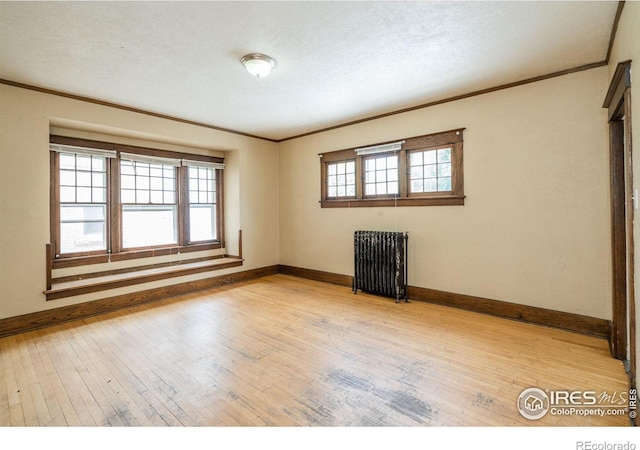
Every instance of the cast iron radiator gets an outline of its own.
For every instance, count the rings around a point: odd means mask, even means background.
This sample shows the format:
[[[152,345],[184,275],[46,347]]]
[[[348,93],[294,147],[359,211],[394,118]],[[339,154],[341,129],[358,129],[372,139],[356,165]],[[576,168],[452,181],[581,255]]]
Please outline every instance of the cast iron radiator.
[[[402,299],[407,300],[407,252],[408,232],[361,231],[354,231],[354,268],[353,289],[354,295],[359,290],[370,293],[395,298],[397,304]]]

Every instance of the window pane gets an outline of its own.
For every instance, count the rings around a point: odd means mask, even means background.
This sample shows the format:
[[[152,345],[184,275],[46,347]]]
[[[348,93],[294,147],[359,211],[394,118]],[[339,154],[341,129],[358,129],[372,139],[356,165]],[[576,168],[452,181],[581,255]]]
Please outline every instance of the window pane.
[[[136,203],[142,203],[140,204],[149,203],[150,199],[150,192],[147,190],[137,190],[136,193]]]
[[[434,164],[437,162],[436,157],[436,151],[434,150],[432,151],[425,151],[424,154],[423,159],[424,157],[423,163],[426,164]]]
[[[376,166],[375,160],[373,159],[367,159],[365,164],[366,168],[366,172],[367,171],[375,170]]]
[[[162,178],[163,174],[163,170],[161,165],[153,164],[152,164],[150,168],[150,176],[153,177],[157,177]]]
[[[355,161],[346,161],[327,164],[327,169],[328,173],[327,178],[327,197],[332,198],[351,196],[356,195],[349,192],[355,192],[355,185],[356,181],[355,174]]]
[[[447,177],[443,178],[439,178],[438,181],[438,191],[450,191],[451,189],[451,179],[450,177]]]
[[[75,186],[75,176],[76,172],[74,171],[62,170],[60,172],[60,184],[63,186]]]
[[[134,176],[126,175],[123,174],[121,177],[121,188],[124,189],[135,189],[135,178]]]
[[[190,241],[198,241],[213,240],[217,238],[216,233],[216,210],[215,206],[207,205],[198,205],[189,207],[190,219]]]
[[[414,152],[412,153],[411,154],[411,160],[410,165],[413,166],[422,165],[423,157],[423,153],[421,152]]]
[[[135,190],[123,189],[121,192],[121,202],[124,203],[135,203]]]
[[[76,201],[75,192],[75,188],[73,187],[61,187],[60,190],[60,202],[74,202]]]
[[[90,171],[92,167],[92,163],[91,161],[92,157],[88,155],[76,155],[76,166],[77,170],[83,170]]]
[[[106,205],[65,205],[60,207],[60,215],[61,219],[60,228],[60,250],[62,254],[106,250]]]
[[[427,178],[435,178],[437,175],[437,166],[436,164],[432,164],[424,167],[424,177]]]
[[[61,222],[79,221],[82,222],[95,220],[104,221],[105,217],[105,205],[62,205],[60,209],[60,214]]]
[[[137,176],[136,177],[136,188],[139,190],[148,190],[149,188],[149,178],[145,176],[141,176],[139,175]]]
[[[95,173],[95,171],[92,175],[92,186],[95,187],[106,187],[106,173]]]
[[[411,168],[411,178],[422,178],[423,176],[423,167],[421,166],[414,166],[412,167]]]
[[[420,179],[418,180],[412,180],[411,183],[411,192],[415,193],[416,192],[424,192],[423,181],[424,180]]]
[[[150,202],[156,204],[162,204],[163,202],[163,195],[162,191],[151,191],[150,194]]]
[[[91,192],[91,188],[89,187],[78,187],[76,191],[77,193],[77,201],[81,203],[89,203],[92,201]]]
[[[121,160],[121,174],[124,175],[135,175],[135,172],[133,167],[133,163],[130,161]]]
[[[365,170],[365,195],[369,196],[380,195],[397,194],[399,189],[398,184],[398,155],[392,155],[388,156],[379,156],[375,158],[368,159],[366,164],[367,170]]]
[[[97,188],[93,188],[92,191],[92,198],[93,202],[106,202],[106,189],[104,188],[99,187]]]
[[[435,179],[426,179],[428,180],[424,180],[424,192],[437,192],[437,180]]]
[[[443,164],[438,164],[438,176],[441,177],[450,177],[451,175],[451,164],[449,163],[441,163]]]
[[[373,171],[366,173],[366,183],[374,183],[375,181],[376,173]]]
[[[105,158],[99,157],[92,157],[92,170],[96,172],[103,172],[107,171],[105,166],[106,162]]]
[[[160,204],[175,203],[175,167],[160,164],[123,161],[121,168],[121,193],[122,203],[153,204]],[[135,168],[135,175],[128,175],[129,167]]]
[[[66,169],[75,170],[75,155],[73,154],[67,154],[61,153],[60,156],[60,168],[62,169]]]
[[[155,190],[160,190],[160,192],[163,188],[163,180],[162,178],[158,178],[152,177],[154,178],[150,178],[150,189]]]
[[[346,163],[346,169],[347,173],[355,173],[355,162],[351,161]]]
[[[91,172],[78,171],[76,174],[77,178],[77,185],[79,186],[83,186],[90,187],[91,185],[92,179]]]
[[[449,148],[444,148],[446,149],[441,149],[437,150],[437,157],[438,163],[447,162],[451,162],[451,149]]]
[[[123,248],[129,248],[164,245],[177,243],[176,214],[176,206],[144,205],[124,205],[122,208],[122,220]],[[152,228],[148,224],[153,224]]]
[[[149,163],[134,162],[134,168],[136,175],[141,176],[148,177],[149,175]]]

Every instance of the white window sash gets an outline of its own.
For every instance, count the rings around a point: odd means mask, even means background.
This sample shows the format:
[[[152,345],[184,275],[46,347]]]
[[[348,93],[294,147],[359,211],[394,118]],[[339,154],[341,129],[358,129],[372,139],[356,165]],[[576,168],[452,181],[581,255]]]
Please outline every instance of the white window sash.
[[[208,162],[189,160],[183,159],[182,162],[182,166],[193,167],[200,167],[216,169],[224,169],[225,165],[224,163],[220,163]]]
[[[372,146],[360,148],[356,148],[355,151],[358,156],[375,154],[389,152],[393,152],[401,150],[402,144],[406,141],[402,140],[397,142]]]
[[[181,160],[179,159],[145,155],[128,153],[120,152],[120,159],[123,160],[135,162],[141,162],[145,163],[166,165],[170,166],[177,167],[181,166]]]
[[[91,148],[75,146],[59,144],[50,144],[50,150],[54,152],[61,153],[77,154],[88,155],[107,158],[116,158],[117,154],[116,151],[112,150],[95,149]]]

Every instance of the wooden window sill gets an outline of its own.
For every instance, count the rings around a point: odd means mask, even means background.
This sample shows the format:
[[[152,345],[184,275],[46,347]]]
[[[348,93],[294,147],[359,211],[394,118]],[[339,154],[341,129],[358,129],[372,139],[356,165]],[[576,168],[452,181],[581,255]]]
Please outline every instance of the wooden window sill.
[[[51,289],[44,291],[47,301],[128,286],[199,273],[220,270],[228,268],[242,266],[244,260],[238,257],[226,256],[191,262],[187,261],[161,267],[133,268],[127,272],[113,273],[105,272],[101,273],[87,274],[81,280],[79,276],[72,280],[67,278],[51,279]]]
[[[223,248],[224,244],[220,242],[203,244],[197,244],[186,246],[180,246],[142,250],[126,251],[110,254],[105,254],[86,256],[66,257],[52,260],[52,268],[56,269],[83,266],[87,265],[147,258],[161,256],[171,255]]]

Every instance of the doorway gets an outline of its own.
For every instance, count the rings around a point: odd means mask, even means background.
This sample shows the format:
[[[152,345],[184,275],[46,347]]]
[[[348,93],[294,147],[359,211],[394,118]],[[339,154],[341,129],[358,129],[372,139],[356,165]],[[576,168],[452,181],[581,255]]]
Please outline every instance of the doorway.
[[[604,106],[608,111],[610,152],[612,248],[613,293],[612,298],[612,321],[610,342],[611,352],[614,357],[624,362],[632,387],[635,383],[636,365],[634,263],[634,235],[633,230],[634,212],[638,207],[638,194],[634,192],[633,185],[631,123],[631,79],[630,74],[631,60],[618,64],[606,96]]]

